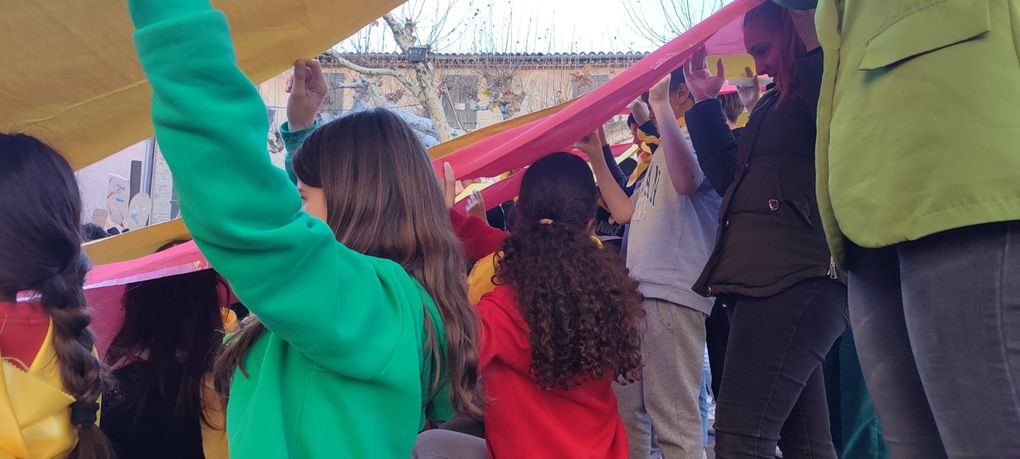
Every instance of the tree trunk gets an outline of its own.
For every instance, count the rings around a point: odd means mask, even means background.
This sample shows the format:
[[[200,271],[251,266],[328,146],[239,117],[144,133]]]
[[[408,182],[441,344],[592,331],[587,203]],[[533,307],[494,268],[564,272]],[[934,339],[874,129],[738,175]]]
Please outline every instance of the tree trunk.
[[[425,108],[426,114],[433,122],[440,142],[445,142],[451,138],[450,131],[446,116],[434,79],[433,69],[427,61],[414,64],[416,81],[419,92],[419,100]],[[382,17],[393,34],[397,44],[406,56],[411,48],[417,41],[415,34],[415,24],[410,22],[400,23],[390,13]]]
[[[416,80],[423,96],[421,101],[425,107],[427,116],[431,119],[435,127],[439,142],[447,142],[451,137],[450,131],[444,108],[434,83],[434,76],[431,66],[426,62],[414,64]]]

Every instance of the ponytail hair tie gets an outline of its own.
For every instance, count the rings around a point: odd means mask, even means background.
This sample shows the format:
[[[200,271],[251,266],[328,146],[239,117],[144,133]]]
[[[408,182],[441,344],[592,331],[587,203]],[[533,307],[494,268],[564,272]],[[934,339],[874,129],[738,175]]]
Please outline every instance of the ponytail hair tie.
[[[84,427],[94,425],[97,419],[97,413],[100,408],[99,404],[95,402],[74,401],[70,406],[70,416],[71,424],[76,427]]]
[[[555,222],[551,219],[545,218],[537,220],[539,221],[537,222],[544,225],[550,225],[554,223]]]

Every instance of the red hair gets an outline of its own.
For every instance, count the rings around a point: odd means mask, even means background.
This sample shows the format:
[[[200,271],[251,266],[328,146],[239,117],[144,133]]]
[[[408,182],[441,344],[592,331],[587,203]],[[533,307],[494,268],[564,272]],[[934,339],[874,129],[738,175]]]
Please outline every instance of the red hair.
[[[746,29],[752,24],[779,35],[779,48],[772,52],[778,52],[779,62],[774,71],[777,75],[772,75],[780,94],[780,103],[789,97],[800,97],[798,89],[795,85],[794,72],[796,59],[802,56],[807,50],[797,32],[791,16],[787,9],[770,1],[766,1],[744,15],[743,26]]]

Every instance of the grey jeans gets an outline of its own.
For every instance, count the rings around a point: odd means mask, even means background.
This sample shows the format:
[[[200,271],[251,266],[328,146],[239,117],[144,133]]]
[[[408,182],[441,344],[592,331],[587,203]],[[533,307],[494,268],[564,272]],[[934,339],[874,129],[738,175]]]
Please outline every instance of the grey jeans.
[[[879,415],[891,458],[1020,458],[1020,221],[962,228],[882,249],[851,248],[849,289],[850,315],[863,372]]]
[[[485,439],[459,432],[441,429],[433,429],[420,433],[417,437],[411,459],[487,459],[488,452]]]
[[[652,431],[665,459],[701,459],[705,453],[702,435],[702,421],[699,403],[705,344],[705,314],[688,307],[656,299],[644,299],[642,306],[646,314],[642,329],[642,379],[637,383],[614,386],[618,399],[619,410],[627,432],[631,459],[649,459],[652,442]]]

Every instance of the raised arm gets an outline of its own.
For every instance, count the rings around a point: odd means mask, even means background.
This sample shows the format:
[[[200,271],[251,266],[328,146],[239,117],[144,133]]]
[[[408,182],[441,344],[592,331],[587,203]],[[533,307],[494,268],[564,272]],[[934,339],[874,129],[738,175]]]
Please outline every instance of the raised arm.
[[[601,125],[597,132],[600,141],[604,159],[615,182],[616,182],[624,186],[628,178],[624,173],[617,162],[611,147],[608,142],[604,129]]]
[[[454,209],[450,209],[449,216],[455,233],[462,243],[469,260],[475,262],[501,249],[507,234],[488,225],[488,223],[474,216],[464,216]]]
[[[701,168],[718,194],[723,195],[733,181],[736,171],[737,141],[726,122],[718,96],[724,80],[724,66],[720,58],[717,62],[717,72],[714,76],[709,73],[705,62],[707,53],[703,46],[694,55],[684,68],[686,83],[697,104],[686,113],[687,124]]]
[[[130,0],[131,15],[137,30],[134,37],[140,61],[153,89],[152,116],[160,147],[174,175],[175,186],[181,200],[181,212],[196,242],[213,266],[228,279],[237,295],[271,331],[326,368],[357,378],[374,378],[393,363],[388,359],[365,359],[364,355],[390,356],[398,346],[407,345],[408,326],[421,321],[420,307],[416,313],[402,305],[417,297],[416,288],[398,265],[356,253],[338,244],[329,226],[303,212],[297,191],[284,173],[271,164],[265,145],[268,123],[265,107],[255,87],[237,67],[226,18],[205,0]]]
[[[626,224],[630,222],[634,209],[633,203],[627,195],[609,168],[606,157],[603,152],[600,139],[596,132],[592,132],[575,143],[575,147],[588,157],[593,169],[600,192],[613,218],[618,222]]]
[[[327,94],[328,90],[320,63],[315,60],[299,60],[295,62],[292,75],[287,79],[285,91],[289,94],[287,108],[287,120],[280,128],[280,133],[286,147],[285,168],[291,181],[296,184],[298,180],[293,168],[292,161],[293,156],[300,147],[305,139],[319,125],[316,119],[319,110]]]
[[[658,122],[660,147],[656,154],[664,154],[671,182],[676,192],[685,195],[693,194],[700,185],[704,177],[695,154],[676,120],[677,116],[674,112],[669,100],[670,74],[666,76],[652,87],[649,92],[649,99],[652,109],[657,115],[660,122]]]
[[[795,64],[795,80],[801,95],[810,108],[812,120],[817,122],[817,108],[823,71],[823,52],[818,40],[814,21],[815,9],[806,10],[790,9],[791,16],[798,34],[805,46],[806,51],[805,55],[798,58]]]

